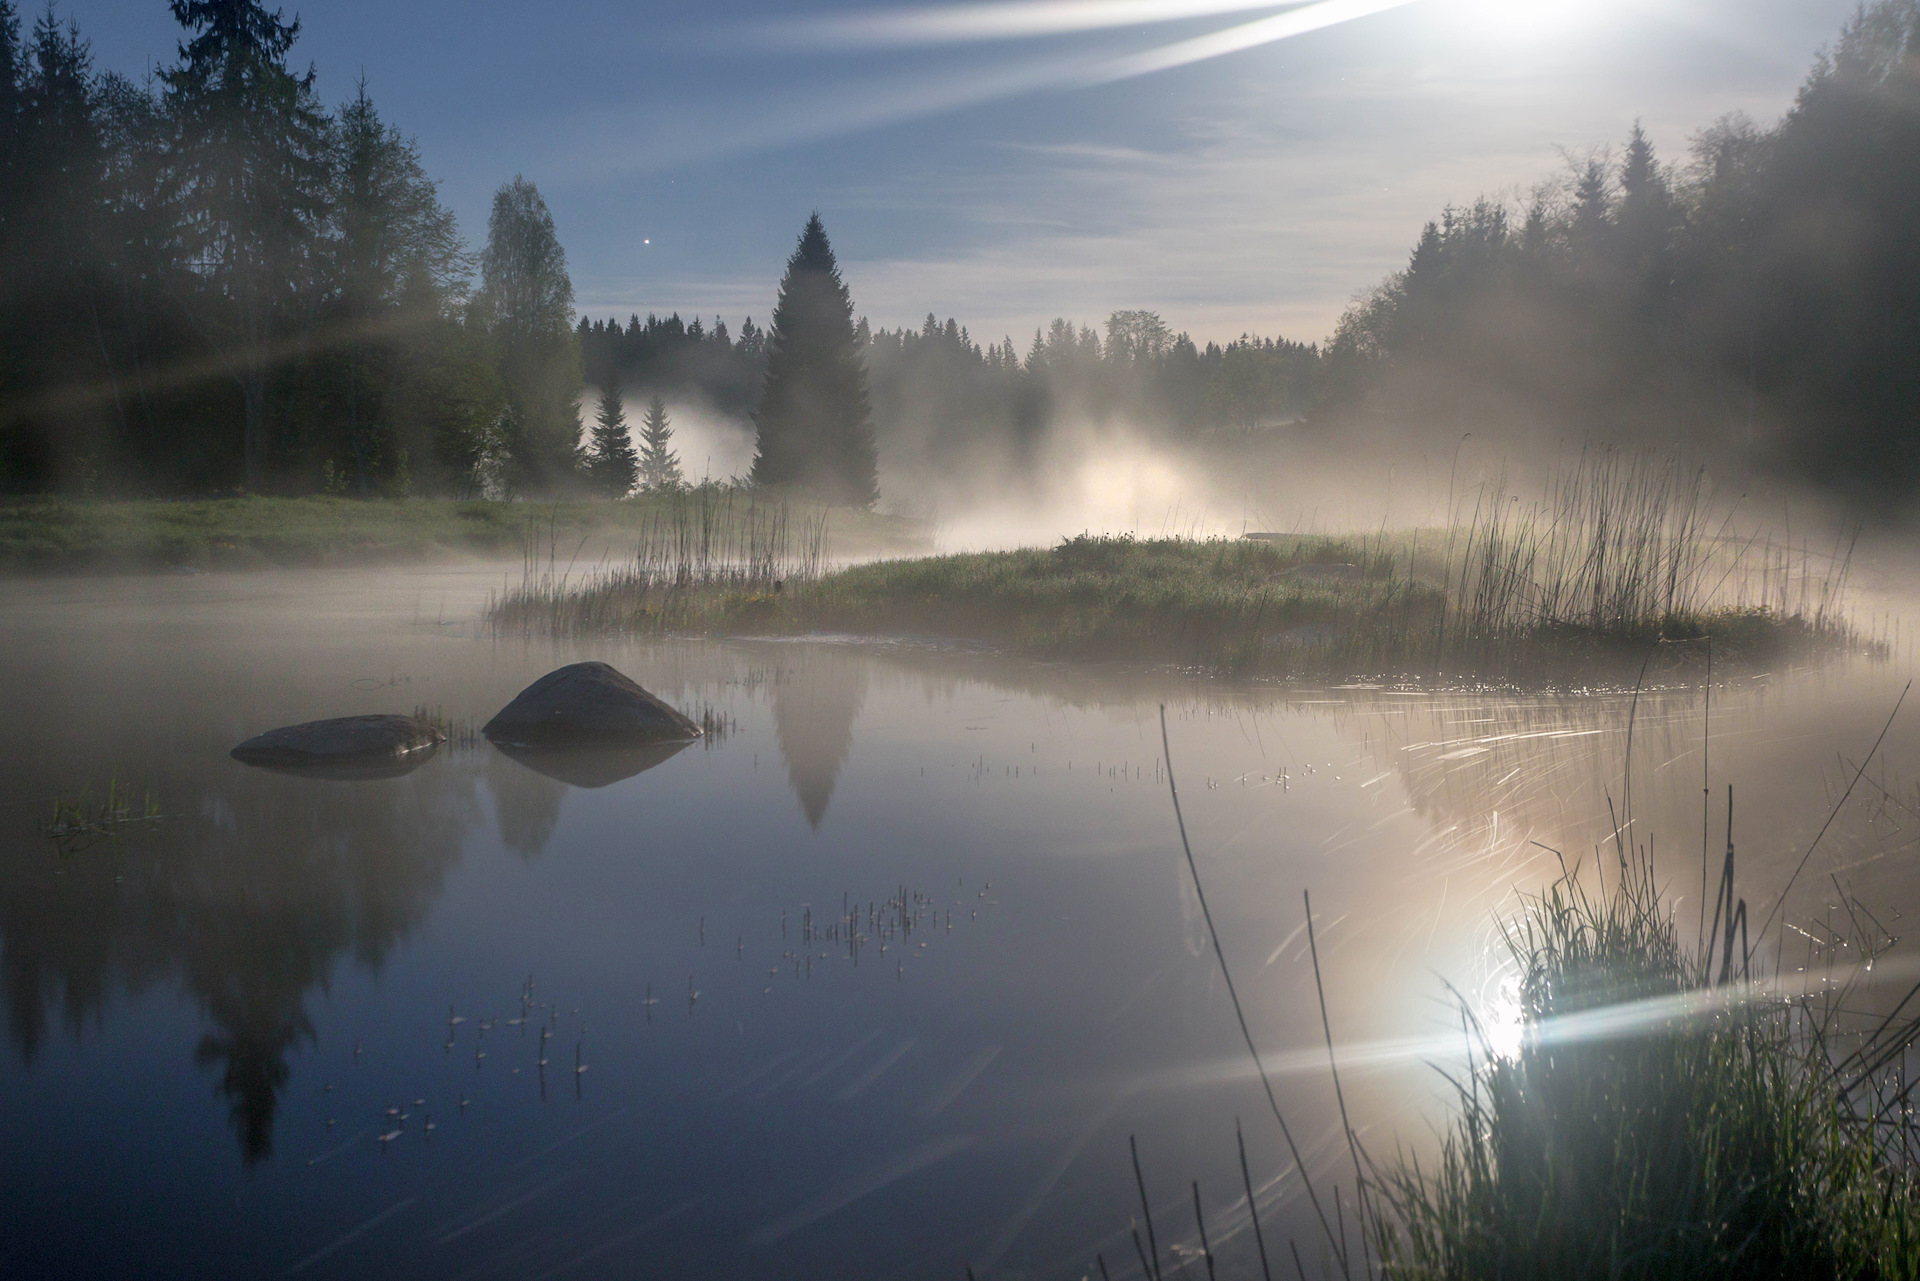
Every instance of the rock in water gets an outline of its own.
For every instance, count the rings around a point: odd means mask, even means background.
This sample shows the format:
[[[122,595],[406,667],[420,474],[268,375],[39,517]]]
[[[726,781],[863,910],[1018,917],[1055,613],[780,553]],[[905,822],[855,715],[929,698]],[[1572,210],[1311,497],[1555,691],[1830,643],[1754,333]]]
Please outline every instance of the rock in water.
[[[412,716],[379,714],[326,719],[274,729],[250,738],[233,749],[230,755],[246,764],[282,769],[318,766],[377,765],[421,759],[445,738],[433,724]]]
[[[496,743],[557,747],[686,741],[703,735],[700,726],[604,662],[581,662],[557,669],[530,685],[483,727],[483,734]]]

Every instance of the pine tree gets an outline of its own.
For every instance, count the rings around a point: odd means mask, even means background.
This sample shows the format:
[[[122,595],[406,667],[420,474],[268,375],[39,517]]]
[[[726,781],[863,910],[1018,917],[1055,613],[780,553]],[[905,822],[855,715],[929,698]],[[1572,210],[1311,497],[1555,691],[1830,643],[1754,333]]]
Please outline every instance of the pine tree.
[[[638,465],[642,486],[650,492],[677,488],[684,483],[678,458],[670,446],[672,431],[664,401],[656,394],[651,400],[643,424],[641,453]]]
[[[864,356],[855,331],[852,304],[818,213],[811,216],[787,265],[770,329],[768,367],[755,420],[759,435],[751,477],[756,484],[791,485],[834,501],[869,508],[878,497],[877,462]]]
[[[607,379],[598,404],[587,457],[587,471],[595,489],[612,498],[624,498],[632,491],[639,471],[639,463],[629,433],[623,409],[621,388],[617,377],[610,375]]]

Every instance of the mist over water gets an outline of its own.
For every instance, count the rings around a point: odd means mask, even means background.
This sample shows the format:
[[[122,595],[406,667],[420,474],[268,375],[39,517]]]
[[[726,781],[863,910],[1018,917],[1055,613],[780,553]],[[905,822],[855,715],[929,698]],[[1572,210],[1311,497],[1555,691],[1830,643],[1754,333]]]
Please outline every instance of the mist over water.
[[[1431,1161],[1465,1080],[1520,1044],[1515,897],[1574,877],[1605,892],[1641,868],[1689,957],[1738,901],[1770,999],[1845,990],[1848,1017],[1895,1019],[1920,965],[1892,949],[1920,886],[1920,708],[1910,695],[1920,480],[1920,0],[1873,0],[1761,121],[1736,112],[1655,138],[1623,97],[1611,137],[1525,187],[1461,190],[1363,252],[1434,165],[1418,131],[1350,150],[1365,96],[1419,100],[1365,41],[1439,3],[976,3],[812,13],[733,32],[746,63],[674,45],[705,84],[648,83],[701,122],[628,128],[619,103],[494,188],[483,242],[469,243],[420,146],[369,94],[323,102],[296,21],[253,5],[176,5],[178,60],[138,78],[97,66],[80,28],[0,2],[0,1080],[0,1278],[1093,1277],[1252,1274],[1255,1226],[1334,1275],[1314,1200],[1373,1156]],[[705,732],[617,747],[491,742],[479,727],[557,667],[609,663]],[[1594,6],[1460,0],[1458,33],[1411,25],[1423,82],[1537,80]],[[401,756],[318,766],[236,760],[235,744],[316,719],[412,713],[444,736]],[[1599,1020],[1534,1022],[1543,1038],[1673,1032],[1668,1006],[1607,991]],[[1180,67],[1281,49],[1318,51],[1251,98]],[[619,278],[567,237],[612,206],[652,262]],[[1330,333],[1197,332],[1266,287],[1265,322],[1326,311]],[[1256,112],[1311,163],[1229,175]],[[702,306],[778,296],[763,316],[659,313],[717,244]],[[943,276],[986,314],[877,313]],[[907,122],[1043,90],[1042,106],[910,136]],[[1248,282],[1284,253],[1322,302]],[[581,187],[651,163],[644,196],[614,202]],[[1333,283],[1315,242],[1393,270]],[[734,216],[801,228],[785,264]],[[785,58],[797,65],[718,102],[710,86]],[[1758,47],[1780,26],[1734,14],[1723,35]],[[1498,108],[1525,129],[1555,115],[1518,93]],[[1019,554],[846,568],[856,561],[1013,549]],[[612,316],[579,303],[655,293]],[[1010,320],[1045,285],[1056,311]]]
[[[1704,727],[1698,687],[1594,697],[1265,687],[1106,667],[1041,664],[951,646],[803,641],[553,641],[491,636],[477,621],[493,571],[477,568],[8,582],[0,592],[9,637],[0,905],[9,1098],[0,1188],[17,1211],[7,1261],[27,1274],[411,1276],[511,1263],[518,1272],[628,1260],[739,1278],[830,1269],[851,1236],[889,1276],[947,1276],[968,1265],[1052,1276],[1119,1253],[1133,1193],[1126,1139],[1138,1137],[1163,1234],[1186,1243],[1174,1197],[1200,1178],[1221,1251],[1249,1246],[1233,1216],[1235,1116],[1245,1125],[1266,1230],[1304,1235],[1311,1227],[1239,1045],[1172,825],[1156,710],[1165,703],[1186,820],[1236,980],[1316,1174],[1334,1178],[1345,1153],[1330,1111],[1298,896],[1310,889],[1348,1098],[1372,1144],[1425,1143],[1459,1039],[1442,978],[1496,1011],[1504,978],[1494,914],[1558,863],[1599,857],[1621,805],[1669,878],[1680,918],[1697,911]],[[318,716],[424,707],[471,727],[546,669],[601,658],[723,729],[664,759],[557,770],[460,737],[401,778],[345,782],[248,769],[225,752],[257,729]],[[1786,878],[1888,711],[1905,666],[1741,678],[1715,690],[1708,780],[1737,785],[1736,837],[1756,906]],[[1789,902],[1796,919],[1821,913],[1835,881],[1866,902],[1901,903],[1907,876],[1920,731],[1901,721],[1876,759],[1874,795],[1847,808]],[[154,796],[161,818],[75,849],[39,834],[51,801],[109,780]],[[85,1162],[83,1184],[43,1181],[35,1171]]]

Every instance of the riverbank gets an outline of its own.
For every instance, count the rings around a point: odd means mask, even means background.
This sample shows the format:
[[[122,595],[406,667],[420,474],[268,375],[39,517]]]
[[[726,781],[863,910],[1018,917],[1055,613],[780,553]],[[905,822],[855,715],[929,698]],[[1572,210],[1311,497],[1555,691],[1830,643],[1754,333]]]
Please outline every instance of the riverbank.
[[[348,566],[519,557],[535,541],[566,556],[631,555],[633,540],[675,500],[651,495],[614,502],[549,502],[433,499],[363,500],[326,496],[294,498],[240,496],[201,500],[88,501],[58,498],[0,500],[0,573],[122,572],[320,566]],[[929,539],[923,526],[908,519],[850,510],[833,510],[828,516],[835,547],[853,555],[923,547]]]

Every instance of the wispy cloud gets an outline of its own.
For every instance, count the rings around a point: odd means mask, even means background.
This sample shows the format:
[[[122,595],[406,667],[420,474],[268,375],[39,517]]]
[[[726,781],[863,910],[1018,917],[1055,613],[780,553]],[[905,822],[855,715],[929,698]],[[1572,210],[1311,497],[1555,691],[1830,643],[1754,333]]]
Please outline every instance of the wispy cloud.
[[[651,128],[641,146],[625,153],[625,164],[647,168],[710,160],[748,150],[815,140],[901,123],[1040,91],[1084,89],[1134,79],[1250,50],[1410,5],[1417,0],[1316,0],[1270,16],[1202,35],[1123,54],[1087,51],[1026,58],[929,75],[923,71],[894,75],[887,81],[836,85],[823,95],[719,122],[709,112],[685,121],[686,127]],[[987,5],[924,12],[952,13],[1026,9],[1026,5]],[[607,153],[596,147],[592,163],[605,166]],[[1171,7],[1160,0],[1139,0],[1145,6]],[[1079,4],[1050,4],[1037,7],[1079,9]],[[1139,19],[1103,25],[1139,25]]]
[[[1154,0],[1002,0],[996,3],[930,5],[916,8],[856,10],[766,23],[735,29],[732,34],[771,46],[858,49],[904,47],[1038,37],[1208,17],[1235,13],[1296,7],[1305,0]]]

